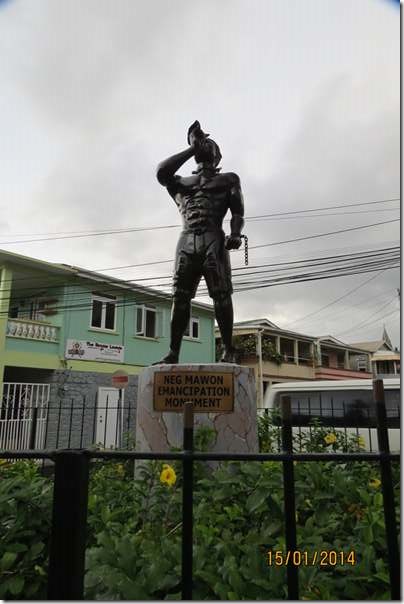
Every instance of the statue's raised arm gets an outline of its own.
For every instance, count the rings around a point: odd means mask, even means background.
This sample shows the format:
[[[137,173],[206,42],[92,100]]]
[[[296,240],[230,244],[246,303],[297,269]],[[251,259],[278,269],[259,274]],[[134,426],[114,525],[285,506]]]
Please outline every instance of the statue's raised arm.
[[[172,180],[175,174],[185,162],[195,155],[199,156],[201,150],[208,135],[201,130],[199,122],[195,121],[188,130],[188,142],[189,146],[187,149],[169,157],[158,164],[157,171],[157,179],[163,186],[167,186]]]

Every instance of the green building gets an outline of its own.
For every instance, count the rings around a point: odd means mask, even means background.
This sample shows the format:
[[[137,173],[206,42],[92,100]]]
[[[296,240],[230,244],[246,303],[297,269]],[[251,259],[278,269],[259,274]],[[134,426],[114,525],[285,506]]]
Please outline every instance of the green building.
[[[46,262],[0,250],[0,391],[2,404],[0,418],[0,448],[15,448],[27,445],[32,418],[32,409],[36,407],[38,416],[37,446],[85,446],[100,441],[106,445],[119,443],[124,425],[133,430],[136,403],[137,377],[142,368],[159,360],[169,349],[171,296],[150,288],[73,266]],[[189,328],[183,342],[180,362],[210,363],[215,361],[214,312],[211,305],[193,303]],[[111,375],[120,369],[129,375],[128,387],[122,392],[112,387]]]

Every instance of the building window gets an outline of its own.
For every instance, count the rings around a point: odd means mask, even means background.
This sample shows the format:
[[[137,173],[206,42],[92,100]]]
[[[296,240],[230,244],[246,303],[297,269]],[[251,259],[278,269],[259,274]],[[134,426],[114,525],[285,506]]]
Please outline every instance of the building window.
[[[27,300],[19,302],[18,308],[16,305],[11,311],[13,315],[12,319],[13,318],[17,318],[25,320],[38,321],[38,322],[45,321],[46,317],[44,313],[47,307],[45,301],[38,299],[34,298],[34,299]]]
[[[368,370],[368,360],[366,356],[362,355],[356,358],[357,367],[357,371],[367,372]]]
[[[199,318],[193,317],[191,317],[188,325],[185,331],[184,336],[191,339],[199,339]]]
[[[283,338],[280,338],[280,354],[282,355],[284,362],[289,363],[294,363],[295,361],[294,346],[294,340],[287,339]]]
[[[337,367],[340,369],[345,369],[345,352],[337,352]]]
[[[310,366],[313,362],[312,357],[312,345],[308,342],[306,342],[298,341],[298,356],[299,364],[304,365]]]
[[[114,331],[115,330],[116,308],[116,299],[107,298],[92,296],[92,303],[91,327],[96,328]]]
[[[329,355],[322,352],[321,355],[322,366],[325,367],[330,367],[330,360]]]
[[[9,312],[9,318],[17,319],[19,314],[19,307],[17,306],[11,306]]]
[[[136,335],[141,337],[156,338],[157,336],[157,312],[155,307],[143,305],[136,307]]]

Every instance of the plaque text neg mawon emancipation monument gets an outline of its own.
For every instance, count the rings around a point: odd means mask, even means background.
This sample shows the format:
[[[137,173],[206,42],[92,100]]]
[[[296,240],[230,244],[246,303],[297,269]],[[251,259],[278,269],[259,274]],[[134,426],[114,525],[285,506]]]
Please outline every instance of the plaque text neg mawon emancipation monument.
[[[241,247],[244,219],[244,205],[239,176],[233,173],[220,173],[219,165],[222,156],[218,145],[201,128],[196,120],[187,131],[188,148],[164,160],[157,168],[157,178],[174,200],[182,217],[183,227],[177,246],[173,282],[173,302],[171,320],[170,349],[163,359],[144,370],[140,376],[137,407],[136,446],[141,451],[166,451],[172,446],[182,447],[182,410],[185,402],[192,401],[195,415],[195,426],[208,425],[215,429],[216,437],[215,451],[240,452],[257,451],[256,396],[253,370],[235,364],[235,352],[232,342],[233,321],[232,286],[229,251]],[[216,320],[220,331],[223,349],[219,364],[178,364],[182,339],[190,320],[191,304],[202,276],[205,280],[209,294],[213,301]],[[176,172],[193,156],[198,168],[188,177],[182,177]],[[229,210],[231,214],[230,233],[227,237],[223,230],[223,220]]]
[[[136,450],[157,452],[167,451],[172,447],[182,447],[183,427],[183,403],[189,401],[193,402],[195,416],[194,420],[195,430],[200,426],[208,426],[215,430],[216,436],[214,445],[211,450],[217,452],[257,452],[256,395],[254,374],[252,369],[232,364],[195,364],[159,365],[148,367],[141,373],[139,381],[136,433]]]

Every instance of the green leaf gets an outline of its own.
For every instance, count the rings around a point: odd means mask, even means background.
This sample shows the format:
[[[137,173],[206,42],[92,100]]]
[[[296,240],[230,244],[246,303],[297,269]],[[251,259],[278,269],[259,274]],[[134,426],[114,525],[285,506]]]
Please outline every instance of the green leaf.
[[[13,595],[17,595],[21,594],[22,591],[24,586],[25,580],[22,576],[14,576],[9,580],[7,585],[9,590]]]
[[[382,493],[379,492],[374,495],[374,504],[378,506],[382,506],[383,504],[383,497]]]
[[[42,542],[38,542],[34,544],[33,544],[30,550],[30,555],[31,559],[32,559],[38,556],[40,552],[44,549],[44,543]]]
[[[12,566],[17,558],[17,553],[8,551],[6,552],[5,552],[0,561],[0,568],[2,571],[9,570]]]
[[[373,542],[374,538],[372,527],[371,525],[366,525],[368,526],[365,526],[362,533],[364,542],[367,544],[371,544]]]
[[[268,496],[268,492],[267,489],[262,489],[258,488],[251,493],[247,499],[246,504],[246,508],[249,513],[253,512],[263,504]]]
[[[379,572],[375,574],[374,577],[380,579],[382,582],[388,584],[386,585],[390,585],[390,580],[389,575],[385,572]]]

